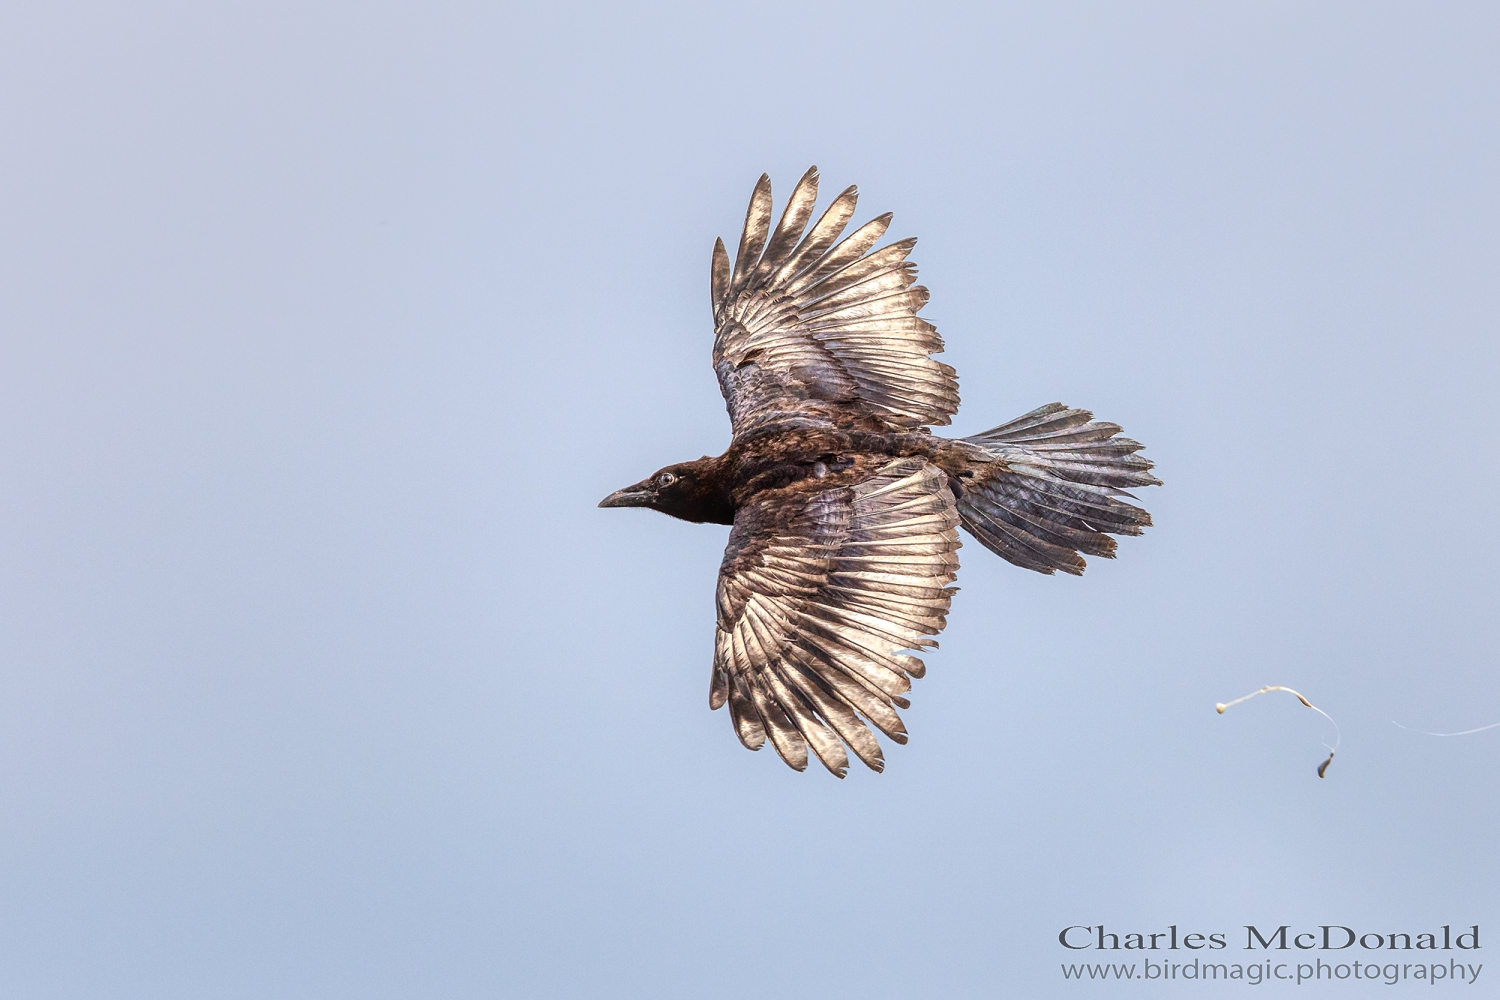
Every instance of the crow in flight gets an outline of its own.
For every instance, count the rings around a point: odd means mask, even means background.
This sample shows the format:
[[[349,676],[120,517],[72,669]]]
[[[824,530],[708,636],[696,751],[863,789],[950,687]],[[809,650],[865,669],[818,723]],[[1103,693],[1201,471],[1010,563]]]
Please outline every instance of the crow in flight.
[[[669,466],[601,501],[600,507],[647,507],[690,522],[733,525],[717,583],[717,626],[709,701],[713,710],[727,704],[738,738],[753,751],[769,740],[789,767],[805,770],[810,749],[836,777],[847,773],[847,747],[872,770],[883,770],[883,754],[866,721],[900,744],[908,738],[895,708],[907,708],[911,678],[925,675],[924,661],[904,651],[935,647],[951,603],[961,525],[990,550],[1019,566],[1046,574],[1083,572],[1085,554],[1112,558],[1116,535],[1137,535],[1152,522],[1147,511],[1121,500],[1127,488],[1158,484],[1138,442],[1118,436],[1120,427],[1056,402],[993,429],[961,440],[937,437],[925,425],[947,425],[959,404],[955,369],[929,357],[944,350],[936,328],[916,315],[930,297],[907,258],[916,241],[908,238],[871,252],[891,222],[886,213],[839,240],[856,207],[856,187],[847,188],[808,231],[819,176],[814,166],[799,181],[773,232],[771,182],[763,175],[754,189],[733,268],[721,239],[713,246],[711,286],[715,333],[712,357],[734,434],[725,454]]]

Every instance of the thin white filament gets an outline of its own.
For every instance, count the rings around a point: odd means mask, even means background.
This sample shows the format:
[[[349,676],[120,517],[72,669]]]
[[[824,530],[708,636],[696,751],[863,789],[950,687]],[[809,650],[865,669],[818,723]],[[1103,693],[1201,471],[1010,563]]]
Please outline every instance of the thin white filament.
[[[1391,719],[1393,725],[1408,731],[1435,737],[1448,737],[1469,735],[1500,727],[1500,722],[1468,730],[1451,733],[1438,733],[1414,729],[1403,725]]]

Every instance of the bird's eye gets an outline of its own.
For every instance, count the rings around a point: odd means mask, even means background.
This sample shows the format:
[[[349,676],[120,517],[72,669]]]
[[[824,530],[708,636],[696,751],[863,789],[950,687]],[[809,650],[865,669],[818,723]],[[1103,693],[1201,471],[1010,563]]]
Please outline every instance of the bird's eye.
[[[664,487],[672,485],[677,479],[675,475],[669,472],[663,472],[656,477],[656,481],[658,485]]]

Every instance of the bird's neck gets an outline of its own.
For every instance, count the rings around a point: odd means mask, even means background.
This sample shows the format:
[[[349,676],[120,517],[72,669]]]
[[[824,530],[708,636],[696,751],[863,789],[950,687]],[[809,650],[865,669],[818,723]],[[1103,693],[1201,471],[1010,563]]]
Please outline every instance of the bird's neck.
[[[685,464],[693,471],[689,480],[692,486],[678,504],[664,512],[681,519],[698,523],[733,524],[735,511],[730,492],[730,480],[727,456],[707,457]]]

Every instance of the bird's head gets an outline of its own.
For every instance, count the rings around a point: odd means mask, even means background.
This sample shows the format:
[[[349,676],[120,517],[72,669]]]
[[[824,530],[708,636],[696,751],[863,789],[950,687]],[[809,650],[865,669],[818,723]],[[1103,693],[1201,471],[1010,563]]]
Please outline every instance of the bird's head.
[[[663,467],[645,480],[612,493],[599,503],[598,507],[645,507],[691,522],[733,523],[733,510],[722,490],[716,475],[716,460],[706,457],[696,461]]]

